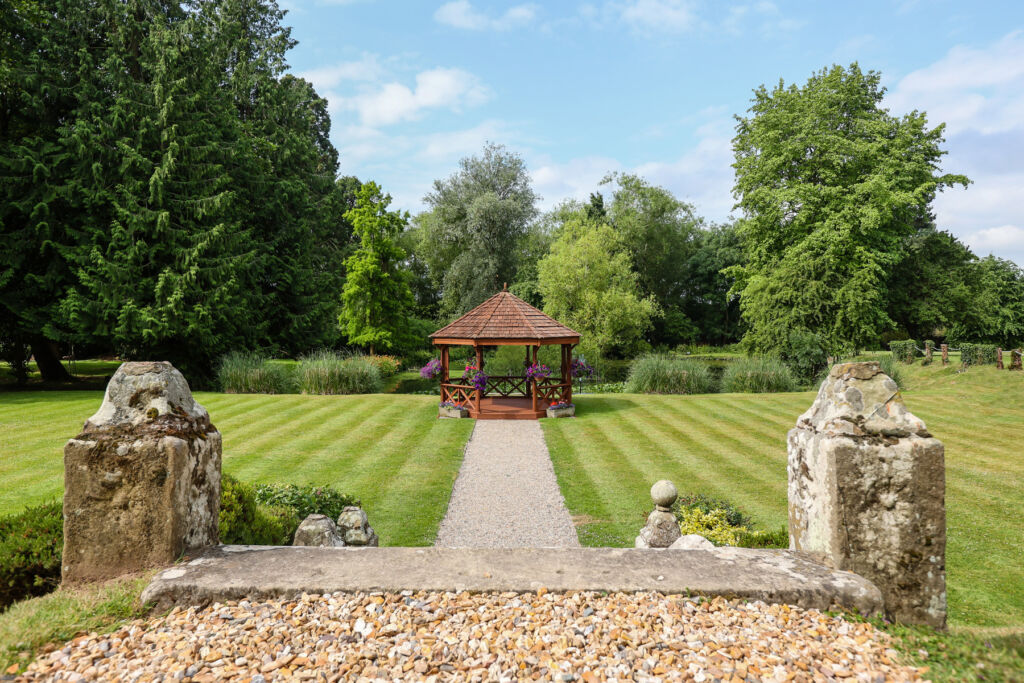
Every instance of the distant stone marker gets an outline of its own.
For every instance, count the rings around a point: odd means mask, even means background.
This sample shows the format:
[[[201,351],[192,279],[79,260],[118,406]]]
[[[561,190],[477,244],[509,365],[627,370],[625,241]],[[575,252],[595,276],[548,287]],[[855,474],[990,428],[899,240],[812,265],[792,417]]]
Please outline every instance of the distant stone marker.
[[[101,407],[85,424],[81,433],[65,444],[64,541],[62,577],[65,582],[103,579],[150,567],[171,564],[184,553],[217,543],[221,469],[222,442],[205,409],[195,401],[183,376],[168,362],[130,362],[122,364],[109,382]]]
[[[854,572],[874,582],[882,590],[887,616],[902,622],[944,627],[946,621],[945,558],[946,534],[944,498],[944,446],[928,432],[923,422],[907,410],[895,382],[882,372],[877,362],[845,363],[834,366],[820,388],[816,400],[788,434],[789,522],[791,549],[805,552],[834,568]]]

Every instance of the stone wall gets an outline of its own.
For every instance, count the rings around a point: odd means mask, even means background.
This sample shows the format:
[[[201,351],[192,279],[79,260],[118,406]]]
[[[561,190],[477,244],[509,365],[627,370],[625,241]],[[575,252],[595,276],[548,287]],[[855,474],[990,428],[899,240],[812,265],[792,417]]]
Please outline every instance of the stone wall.
[[[874,582],[883,592],[887,616],[902,622],[944,627],[946,619],[945,567],[944,444],[931,436],[923,422],[907,410],[897,386],[874,362],[835,365],[820,388],[816,400],[788,434],[789,524],[791,549],[806,553],[834,568],[855,572]]]
[[[63,581],[70,582],[101,579],[173,562],[187,552],[217,543],[221,466],[221,435],[210,422],[208,412],[194,400],[184,377],[167,362],[131,362],[122,364],[108,384],[101,408],[86,422],[80,435],[68,441],[64,449],[65,467]]]

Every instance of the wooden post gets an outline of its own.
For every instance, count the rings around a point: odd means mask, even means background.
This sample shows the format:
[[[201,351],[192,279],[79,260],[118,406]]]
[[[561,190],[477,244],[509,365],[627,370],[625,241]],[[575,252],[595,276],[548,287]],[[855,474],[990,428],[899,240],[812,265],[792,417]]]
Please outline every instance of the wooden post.
[[[445,345],[441,347],[442,384],[450,382],[449,365],[450,361],[449,356],[449,347]]]
[[[566,395],[566,403],[572,403],[572,386],[571,363],[571,346],[567,344],[563,344],[563,383],[567,384]]]
[[[476,357],[476,366],[479,371],[483,372],[483,351],[481,346],[474,346]],[[477,414],[479,415],[481,400],[483,396],[483,391],[479,389],[475,389],[475,401]]]
[[[948,345],[944,342],[941,346],[942,364],[943,366],[948,365]]]
[[[1001,348],[997,348],[996,353],[996,369],[1004,369],[1003,356],[1003,351]]]

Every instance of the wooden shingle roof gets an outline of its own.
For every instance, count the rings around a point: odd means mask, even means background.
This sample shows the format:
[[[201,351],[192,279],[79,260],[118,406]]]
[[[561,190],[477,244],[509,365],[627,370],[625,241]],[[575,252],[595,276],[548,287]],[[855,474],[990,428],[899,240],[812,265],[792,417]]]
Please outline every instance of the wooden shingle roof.
[[[458,319],[430,335],[434,344],[496,345],[507,344],[550,344],[579,343],[579,333],[553,319],[531,305],[507,291],[503,291],[496,294]]]

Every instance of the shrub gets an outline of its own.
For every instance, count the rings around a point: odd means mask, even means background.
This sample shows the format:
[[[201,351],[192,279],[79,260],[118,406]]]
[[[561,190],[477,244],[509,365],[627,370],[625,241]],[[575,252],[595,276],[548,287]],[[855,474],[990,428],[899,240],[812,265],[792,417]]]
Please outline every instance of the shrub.
[[[648,354],[637,359],[631,366],[626,384],[626,391],[632,393],[691,394],[712,393],[716,390],[715,378],[706,364],[692,359],[678,358],[657,354]]]
[[[784,527],[771,531],[753,529],[753,522],[739,509],[727,501],[706,496],[702,494],[682,496],[678,501],[675,514],[682,534],[697,534],[703,536],[716,545],[726,545],[757,548],[787,548],[789,543],[788,530]]]
[[[261,355],[256,353],[235,351],[223,356],[218,364],[217,377],[221,390],[227,393],[253,393],[274,394],[293,392],[293,371],[287,366],[271,362]]]
[[[30,507],[20,513],[0,518],[0,610],[21,599],[48,593],[58,586],[60,580],[63,543],[63,515],[61,502],[51,502],[35,507]]]
[[[782,360],[792,372],[800,382],[810,382],[828,366],[828,354],[825,349],[824,339],[817,334],[804,329],[794,329],[789,332],[785,343],[780,350]]]
[[[352,496],[340,492],[329,486],[319,486],[311,485],[299,486],[292,484],[256,484],[255,489],[255,498],[258,504],[287,508],[293,511],[301,521],[311,514],[322,514],[337,519],[346,506],[359,505],[359,501]]]
[[[894,341],[889,343],[890,349],[894,358],[905,364],[912,364],[917,355],[916,344],[913,339],[906,340]]]
[[[366,355],[366,360],[376,367],[381,377],[384,378],[390,377],[398,373],[401,369],[401,362],[397,357],[388,355]]]
[[[752,521],[740,510],[728,501],[707,496],[703,494],[692,494],[679,497],[676,505],[679,510],[688,509],[697,509],[707,513],[716,510],[723,510],[728,524],[735,527],[748,527],[752,525]]]
[[[226,544],[251,545],[289,545],[301,520],[294,510],[286,507],[262,505],[257,502],[254,488],[224,473],[221,483],[222,488],[219,524],[220,542]]]
[[[964,366],[979,365],[994,365],[996,358],[996,346],[991,344],[960,343],[961,362]]]
[[[728,365],[723,373],[722,386],[723,391],[737,393],[765,393],[795,391],[798,387],[797,381],[788,367],[777,359],[769,357],[754,357],[739,360]]]
[[[361,394],[378,392],[381,387],[381,375],[376,365],[363,356],[354,356],[345,358],[335,352],[321,350],[302,358],[298,370],[298,383],[300,391],[307,394]]]
[[[745,527],[735,527],[729,524],[724,510],[718,509],[707,512],[697,508],[683,508],[677,516],[680,524],[680,530],[683,535],[696,534],[702,536],[714,544],[719,546],[723,545],[736,546],[740,539],[740,529],[746,530]]]

